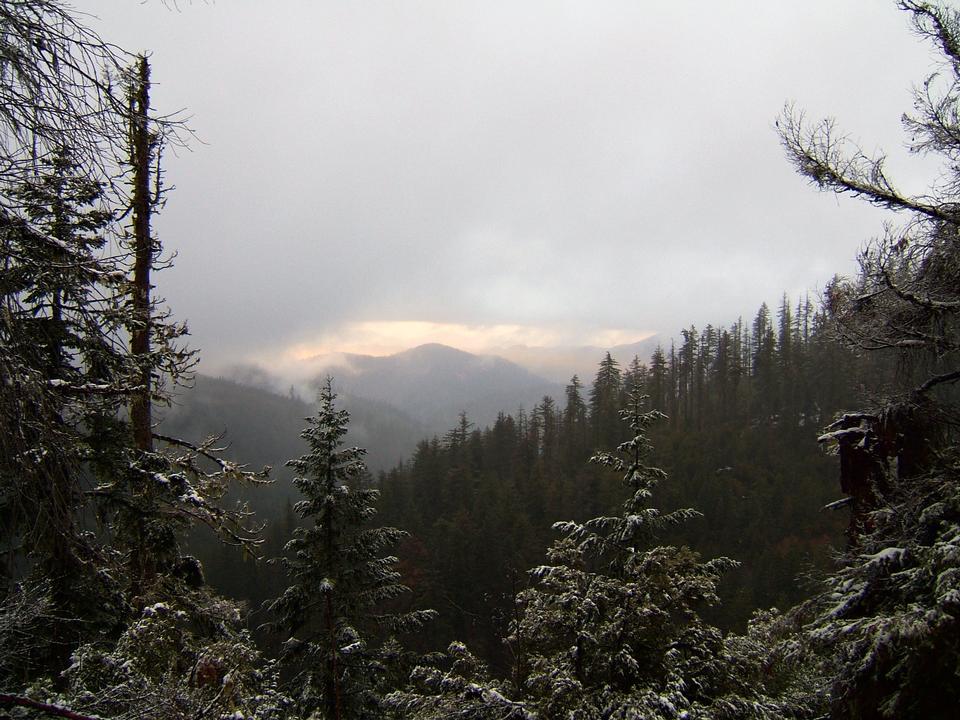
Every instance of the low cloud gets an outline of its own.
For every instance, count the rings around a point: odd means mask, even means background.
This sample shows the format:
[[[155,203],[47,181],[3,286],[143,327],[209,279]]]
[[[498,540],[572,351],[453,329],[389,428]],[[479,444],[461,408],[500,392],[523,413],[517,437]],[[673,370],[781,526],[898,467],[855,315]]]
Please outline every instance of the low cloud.
[[[305,372],[330,364],[346,365],[343,354],[387,355],[427,343],[439,343],[477,354],[498,354],[511,348],[551,348],[583,345],[609,347],[641,341],[654,334],[647,330],[627,328],[608,328],[585,331],[575,328],[552,327],[510,324],[492,324],[476,325],[408,320],[404,321],[367,321],[347,323],[332,331],[299,341],[274,351],[250,356],[249,361],[283,375],[296,375],[298,368]]]

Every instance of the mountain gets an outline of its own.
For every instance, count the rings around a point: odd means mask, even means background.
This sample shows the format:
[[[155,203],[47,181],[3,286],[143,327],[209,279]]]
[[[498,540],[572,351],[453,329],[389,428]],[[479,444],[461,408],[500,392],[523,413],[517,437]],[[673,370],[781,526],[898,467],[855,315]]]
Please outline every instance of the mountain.
[[[458,424],[460,412],[465,412],[469,421],[480,427],[494,424],[499,411],[513,413],[520,407],[530,410],[546,395],[562,400],[564,385],[548,381],[500,357],[476,355],[438,344],[427,344],[386,357],[346,354],[314,359],[309,364],[312,381],[298,384],[310,399],[317,383],[327,374],[333,375],[340,406],[351,413],[348,442],[368,449],[368,464],[373,470],[386,469],[410,457],[419,440],[444,433]],[[314,411],[313,401],[303,401],[292,386],[286,394],[276,390],[284,384],[262,368],[234,367],[230,379],[198,375],[192,388],[181,390],[163,419],[162,432],[195,440],[214,434],[225,434],[225,440],[237,449],[238,460],[255,466],[268,465],[278,468],[304,451],[299,436],[305,417]]]
[[[292,393],[280,394],[269,389],[263,375],[260,387],[227,379],[197,375],[192,388],[179,390],[174,405],[162,413],[161,432],[196,442],[210,435],[224,435],[224,442],[230,446],[229,456],[256,469],[268,464],[280,473],[286,461],[300,456],[306,449],[299,435],[305,424],[304,418],[315,412],[315,404],[304,400]],[[387,469],[410,457],[418,441],[428,434],[428,429],[409,415],[389,405],[344,393],[338,398],[340,408],[350,411],[351,419],[347,442],[367,449],[367,465],[374,470]]]
[[[481,427],[493,424],[499,412],[515,412],[520,406],[530,411],[546,394],[558,399],[563,395],[563,384],[548,381],[517,364],[499,357],[473,354],[435,343],[423,345],[388,356],[345,354],[333,356],[321,367],[317,377],[327,374],[334,376],[336,389],[350,395],[384,403],[400,409],[430,429],[430,434],[438,434],[456,426],[460,412],[466,412],[468,420]]]
[[[636,342],[604,348],[599,346],[537,347],[518,345],[499,348],[489,354],[475,354],[437,343],[429,343],[387,356],[341,353],[314,356],[300,361],[295,368],[286,367],[284,380],[257,366],[234,366],[227,371],[228,376],[240,383],[276,392],[290,382],[306,397],[313,396],[319,382],[327,375],[333,376],[336,390],[357,400],[381,404],[409,418],[425,430],[424,435],[442,434],[457,424],[460,412],[466,412],[469,421],[480,427],[493,424],[499,411],[513,413],[520,407],[530,411],[547,394],[562,403],[566,385],[575,372],[586,387],[592,383],[599,363],[608,350],[624,369],[636,355],[646,364],[661,340],[657,335]]]
[[[654,351],[663,341],[659,336],[654,335],[634,343],[617,345],[609,348],[594,346],[540,347],[517,345],[492,349],[492,353],[519,365],[540,376],[557,383],[568,383],[573,374],[577,374],[582,382],[588,386],[596,374],[598,364],[607,352],[625,368],[637,355],[644,364],[649,364],[650,357]]]

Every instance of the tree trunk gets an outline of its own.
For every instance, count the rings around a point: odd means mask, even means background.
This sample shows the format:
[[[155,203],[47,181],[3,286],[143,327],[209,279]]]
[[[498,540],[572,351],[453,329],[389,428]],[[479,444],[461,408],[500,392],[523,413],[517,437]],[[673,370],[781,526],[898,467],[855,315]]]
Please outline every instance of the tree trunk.
[[[151,143],[149,124],[150,67],[145,56],[138,58],[136,83],[130,94],[130,139],[131,163],[133,168],[132,195],[134,265],[132,298],[135,324],[131,333],[131,352],[140,368],[139,388],[131,399],[130,414],[135,446],[142,451],[148,452],[153,450],[151,397],[150,338],[151,308],[150,277],[154,253],[150,224],[151,218],[150,179]]]
[[[329,652],[328,676],[326,686],[326,703],[329,716],[335,720],[341,720],[342,715],[341,706],[341,694],[338,662],[337,664],[338,652],[332,603],[331,591],[327,590],[326,595],[326,621],[330,645]]]

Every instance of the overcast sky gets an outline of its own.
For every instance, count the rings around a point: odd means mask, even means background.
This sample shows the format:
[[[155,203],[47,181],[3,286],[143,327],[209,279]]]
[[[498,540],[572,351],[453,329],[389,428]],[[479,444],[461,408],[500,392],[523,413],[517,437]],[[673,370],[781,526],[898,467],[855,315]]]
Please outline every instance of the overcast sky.
[[[75,0],[101,35],[127,49],[152,52],[155,109],[163,113],[186,107],[201,143],[166,159],[168,180],[177,187],[157,224],[164,246],[179,253],[175,267],[159,277],[160,288],[178,316],[187,318],[206,368],[251,359],[266,362],[331,350],[386,352],[433,339],[473,350],[510,344],[623,343],[655,331],[669,337],[690,324],[726,324],[788,294],[817,293],[834,273],[852,273],[857,248],[882,228],[882,212],[817,192],[791,170],[773,125],[785,102],[794,101],[813,118],[831,116],[870,152],[881,146],[892,155],[892,176],[920,189],[930,172],[904,153],[899,117],[911,107],[911,88],[936,67],[932,50],[912,34],[907,16],[886,0],[591,2],[229,0],[181,2],[179,13],[153,1]]]

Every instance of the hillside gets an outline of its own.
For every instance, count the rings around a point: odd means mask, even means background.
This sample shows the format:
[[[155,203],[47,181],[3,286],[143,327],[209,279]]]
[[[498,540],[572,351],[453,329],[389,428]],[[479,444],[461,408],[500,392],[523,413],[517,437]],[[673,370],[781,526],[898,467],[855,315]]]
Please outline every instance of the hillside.
[[[305,424],[304,419],[314,412],[314,404],[292,394],[283,394],[227,379],[198,375],[192,388],[180,391],[173,406],[163,413],[162,429],[165,433],[196,440],[211,435],[223,435],[233,457],[256,468],[269,464],[279,471],[286,461],[303,453],[304,447],[299,435]],[[392,466],[409,455],[417,443],[428,432],[423,424],[392,406],[345,393],[340,399],[341,406],[352,414],[348,442],[368,449],[367,463],[374,471]]]

